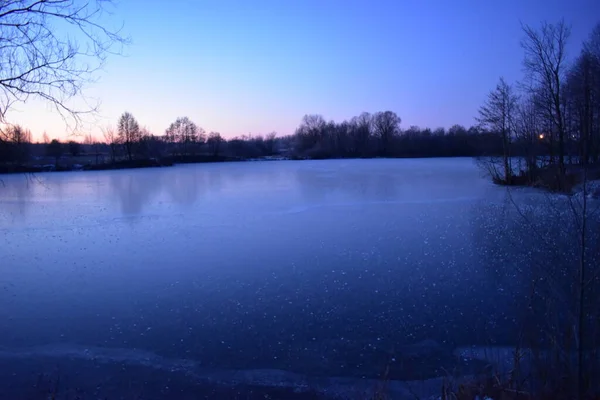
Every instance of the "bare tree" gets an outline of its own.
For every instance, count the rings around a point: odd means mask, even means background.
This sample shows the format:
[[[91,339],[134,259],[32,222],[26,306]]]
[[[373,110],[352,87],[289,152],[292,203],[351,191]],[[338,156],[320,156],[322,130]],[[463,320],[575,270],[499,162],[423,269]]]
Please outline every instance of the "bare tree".
[[[462,125],[458,124],[453,124],[448,130],[447,134],[450,135],[457,136],[466,135],[468,132],[466,128]]]
[[[111,161],[113,164],[116,160],[116,157],[119,144],[119,138],[113,127],[107,127],[103,129],[103,135],[105,143],[109,146]]]
[[[394,138],[399,134],[400,130],[399,126],[402,120],[393,111],[377,112],[373,117],[373,121],[374,135],[378,138],[380,146],[380,154],[384,156],[389,155]]]
[[[511,144],[514,131],[514,116],[517,103],[517,98],[512,87],[501,77],[499,82],[494,90],[489,93],[486,102],[480,107],[478,121],[482,127],[489,129],[493,132],[500,134],[502,139],[503,151],[503,157],[502,161],[503,169],[503,177],[500,177],[497,173],[494,179],[501,179],[509,185],[512,181],[513,174],[511,160]]]
[[[29,152],[31,141],[31,132],[19,125],[10,125],[1,130],[1,132],[6,149],[5,154],[6,161],[22,164],[26,162],[29,157]]]
[[[530,183],[534,181],[538,164],[538,160],[539,148],[543,138],[541,126],[541,118],[537,102],[530,95],[521,100],[517,107],[515,119],[515,134],[524,151],[525,168],[525,172],[529,175],[528,180]]]
[[[134,147],[140,142],[140,129],[139,125],[137,121],[131,113],[125,112],[120,118],[118,124],[118,132],[120,143],[124,144],[129,161],[133,161]]]
[[[551,123],[550,140],[553,142],[556,135],[558,140],[558,159],[559,171],[561,175],[565,175],[565,127],[563,93],[563,87],[567,71],[566,58],[566,46],[570,33],[570,28],[561,20],[556,24],[543,23],[540,30],[537,30],[525,25],[523,29],[525,36],[521,43],[525,53],[523,64],[527,75],[527,89],[532,93],[536,93],[536,98],[547,120]]]
[[[189,154],[194,146],[199,142],[204,142],[205,134],[204,130],[196,125],[196,124],[187,117],[180,117],[167,128],[165,135],[170,143],[179,143],[179,154]]]
[[[588,39],[584,44],[584,50],[592,55],[596,60],[596,61],[600,62],[600,22],[594,28],[591,33]]]
[[[577,139],[578,143],[579,162],[582,164],[598,162],[600,158],[600,24],[598,24],[589,39],[584,43],[583,50],[570,69],[566,80],[565,91],[566,96],[567,128],[572,134],[573,139]]]
[[[48,135],[46,131],[44,131],[42,136],[42,140],[44,144],[49,144],[50,142],[49,136]]]
[[[80,96],[86,84],[95,80],[97,71],[104,63],[108,55],[120,52],[127,39],[121,35],[120,28],[112,29],[104,24],[106,14],[110,12],[111,0],[92,0],[88,1],[72,0],[0,0],[0,120],[4,120],[7,112],[15,102],[24,102],[31,98],[41,99],[53,105],[66,121],[79,124],[82,114],[95,112],[96,106],[89,104],[82,109],[71,106],[68,101],[75,96]]]
[[[356,156],[367,156],[369,149],[369,142],[372,135],[372,122],[373,120],[371,114],[367,112],[363,112],[358,116],[351,119],[350,124],[350,134],[351,134],[353,143],[351,152]]]
[[[276,153],[277,136],[277,132],[271,132],[266,135],[264,141],[265,151],[269,157]]]
[[[295,136],[297,141],[296,145],[300,153],[304,153],[314,151],[323,139],[325,134],[325,129],[327,124],[323,116],[316,114],[312,114],[310,115],[305,115],[302,119],[301,125],[297,128]]]
[[[224,140],[218,132],[211,132],[208,136],[207,143],[209,147],[209,150],[211,154],[215,158],[219,156],[221,149],[222,144]]]

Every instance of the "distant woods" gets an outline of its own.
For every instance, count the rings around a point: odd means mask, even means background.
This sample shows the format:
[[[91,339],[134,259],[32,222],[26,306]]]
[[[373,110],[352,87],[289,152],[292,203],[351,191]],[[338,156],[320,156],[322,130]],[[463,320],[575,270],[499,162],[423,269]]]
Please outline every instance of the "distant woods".
[[[291,147],[291,157],[308,159],[345,158],[402,157],[438,157],[475,156],[490,153],[494,154],[501,151],[497,135],[474,126],[469,128],[456,124],[449,129],[439,128],[433,130],[412,125],[407,129],[401,129],[401,119],[393,110],[373,113],[365,112],[346,121],[339,122],[327,121],[320,115],[306,115],[294,134],[287,140]]]
[[[511,185],[539,185],[555,190],[568,191],[577,183],[583,167],[587,169],[592,166],[596,174],[600,160],[600,24],[598,24],[584,43],[580,54],[573,60],[567,59],[570,29],[563,21],[555,24],[543,23],[538,30],[524,25],[522,41],[524,76],[521,82],[509,84],[502,77],[480,109],[478,121],[481,127],[495,134],[501,141],[502,157],[484,157],[479,161],[496,183]]]
[[[126,112],[119,117],[115,126],[103,128],[101,137],[85,136],[72,136],[70,140],[62,142],[44,133],[41,141],[33,142],[31,132],[19,125],[6,125],[0,136],[0,172],[28,172],[44,170],[103,169],[172,165],[174,163],[230,161],[280,156],[287,152],[285,143],[293,141],[293,137],[279,138],[274,134],[235,137],[226,141],[219,132],[207,132],[189,118],[183,117],[178,118],[160,135],[152,134],[149,129],[140,124],[132,113]]]
[[[448,129],[440,128],[433,130],[413,126],[402,130],[400,117],[392,111],[370,113],[365,112],[347,121],[338,122],[326,121],[322,115],[307,115],[302,118],[300,125],[292,135],[279,136],[274,132],[263,135],[245,135],[226,139],[218,132],[207,132],[188,117],[181,117],[172,122],[162,134],[154,134],[138,122],[134,115],[128,112],[122,114],[115,127],[105,127],[100,137],[72,137],[68,142],[62,143],[55,139],[51,141],[45,133],[41,142],[31,143],[31,132],[20,126],[8,126],[0,139],[0,164],[4,171],[20,171],[34,166],[41,167],[47,164],[54,164],[59,169],[70,169],[87,165],[92,169],[118,164],[123,167],[132,166],[167,165],[174,163],[286,158],[293,159],[361,158],[384,157],[434,157],[475,156],[487,154],[502,154],[502,145],[499,135],[476,127],[466,128],[457,124]],[[58,157],[57,145],[63,146]]]
[[[393,111],[370,113],[366,112],[343,122],[326,121],[322,115],[307,115],[303,117],[299,126],[292,135],[279,136],[274,132],[263,135],[245,135],[226,139],[218,132],[207,132],[188,117],[179,117],[168,126],[162,134],[154,134],[138,122],[134,115],[128,112],[122,113],[115,127],[105,128],[101,137],[85,136],[80,144],[75,136],[67,143],[52,141],[44,134],[42,143],[31,143],[31,132],[19,126],[8,127],[0,140],[0,162],[4,171],[11,170],[16,171],[52,163],[59,169],[72,169],[73,165],[80,167],[88,165],[91,169],[109,167],[117,164],[122,167],[133,166],[168,165],[173,163],[227,161],[255,159],[317,159],[340,158],[407,157],[440,157],[494,155],[502,155],[502,142],[500,134],[474,126],[467,128],[460,125],[432,130],[412,126],[402,130],[400,117]],[[57,151],[55,142],[65,146],[60,157],[56,158]]]

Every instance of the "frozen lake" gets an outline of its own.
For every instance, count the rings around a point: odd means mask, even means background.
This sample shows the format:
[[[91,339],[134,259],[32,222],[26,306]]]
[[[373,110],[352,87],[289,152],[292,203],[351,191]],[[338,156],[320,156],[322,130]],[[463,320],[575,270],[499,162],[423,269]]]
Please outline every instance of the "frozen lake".
[[[519,257],[498,234],[498,224],[507,206],[506,191],[485,180],[471,159],[419,159],[411,160],[356,160],[257,162],[190,165],[159,169],[41,174],[30,180],[22,176],[4,176],[0,192],[0,349],[15,359],[26,354],[83,359],[104,357],[105,361],[162,364],[191,362],[205,370],[279,370],[314,376],[378,378],[388,364],[392,379],[427,379],[440,374],[438,367],[455,367],[452,351],[457,346],[514,344],[518,333],[515,328],[527,290],[517,282]]]

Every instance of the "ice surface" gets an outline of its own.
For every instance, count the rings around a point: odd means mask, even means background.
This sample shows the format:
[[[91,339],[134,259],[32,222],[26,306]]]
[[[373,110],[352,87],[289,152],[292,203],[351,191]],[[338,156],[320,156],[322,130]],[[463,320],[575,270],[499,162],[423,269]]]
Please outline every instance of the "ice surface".
[[[202,360],[203,367],[230,370],[280,370],[306,375],[378,378],[389,363],[391,379],[433,379],[454,363],[452,347],[516,341],[519,309],[529,294],[526,274],[531,271],[520,249],[542,258],[545,253],[533,235],[519,235],[519,223],[505,190],[486,181],[471,159],[422,159],[416,160],[389,160],[283,161],[189,165],[160,169],[40,174],[33,180],[18,175],[3,177],[6,187],[0,187],[0,347],[10,349],[59,343],[77,343],[84,346],[143,350],[168,360]],[[538,193],[519,189],[512,194],[530,216],[542,213]]]

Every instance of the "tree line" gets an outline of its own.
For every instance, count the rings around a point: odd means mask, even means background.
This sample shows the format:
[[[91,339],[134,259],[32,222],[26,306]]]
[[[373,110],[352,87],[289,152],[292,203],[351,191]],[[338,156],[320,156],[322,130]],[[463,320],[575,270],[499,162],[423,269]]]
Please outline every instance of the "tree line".
[[[277,138],[275,134],[236,137],[226,141],[218,131],[208,133],[187,117],[177,118],[165,131],[163,135],[155,135],[141,125],[131,113],[125,112],[119,118],[116,128],[110,127],[103,129],[101,138],[86,135],[82,137],[74,137],[64,143],[57,139],[50,139],[45,132],[41,142],[32,142],[32,135],[29,130],[19,125],[11,125],[4,128],[0,135],[0,165],[4,167],[2,171],[20,171],[25,166],[36,163],[40,158],[51,158],[57,167],[62,164],[73,163],[73,159],[80,156],[95,156],[96,163],[141,166],[140,162],[149,161],[156,163],[219,161],[254,158],[278,155],[280,144],[284,142],[284,138]]]
[[[164,160],[174,162],[251,159],[277,156],[294,159],[359,158],[386,157],[430,157],[475,156],[487,154],[501,154],[501,143],[499,135],[476,126],[468,128],[457,124],[448,129],[438,128],[434,130],[412,126],[405,130],[400,129],[401,119],[394,111],[371,113],[365,112],[349,120],[338,123],[326,120],[320,115],[307,115],[303,117],[300,125],[293,134],[279,136],[274,132],[263,135],[245,135],[227,139],[217,132],[207,132],[188,117],[177,118],[161,135],[154,134],[140,124],[129,111],[122,114],[115,127],[104,128],[102,138],[95,138],[90,135],[84,136],[82,142],[72,139],[64,143],[56,139],[50,140],[45,133],[42,143],[32,144],[30,131],[18,125],[5,128],[0,138],[0,164],[7,166],[16,166],[29,163],[31,154],[43,154],[57,161],[66,156],[103,153],[105,162],[133,162],[143,160]]]
[[[336,158],[410,157],[467,157],[489,154],[498,154],[501,150],[499,136],[478,126],[465,127],[457,123],[448,129],[441,127],[434,130],[411,125],[408,129],[402,129],[400,117],[392,110],[372,113],[365,112],[348,120],[337,123],[333,121],[327,121],[320,115],[306,115],[292,137],[294,157],[315,159]]]
[[[104,162],[147,160],[151,159],[181,162],[247,159],[276,156],[294,159],[362,158],[385,157],[472,157],[502,154],[502,138],[498,133],[476,126],[466,127],[456,124],[447,129],[441,127],[434,130],[412,126],[404,130],[400,126],[401,119],[392,111],[371,113],[365,112],[347,121],[340,122],[326,121],[322,115],[307,115],[303,117],[300,125],[292,135],[279,136],[274,132],[263,135],[245,135],[227,139],[217,132],[207,132],[187,117],[178,118],[159,136],[140,125],[132,114],[127,112],[120,117],[116,128],[104,128],[100,139],[87,135],[62,142],[57,139],[49,140],[47,136],[39,143],[32,143],[30,131],[18,125],[5,128],[0,138],[0,164],[7,166],[27,165],[32,154],[44,154],[57,160],[67,156],[102,153]],[[525,152],[517,149],[514,154]],[[519,147],[516,141],[512,147]]]

